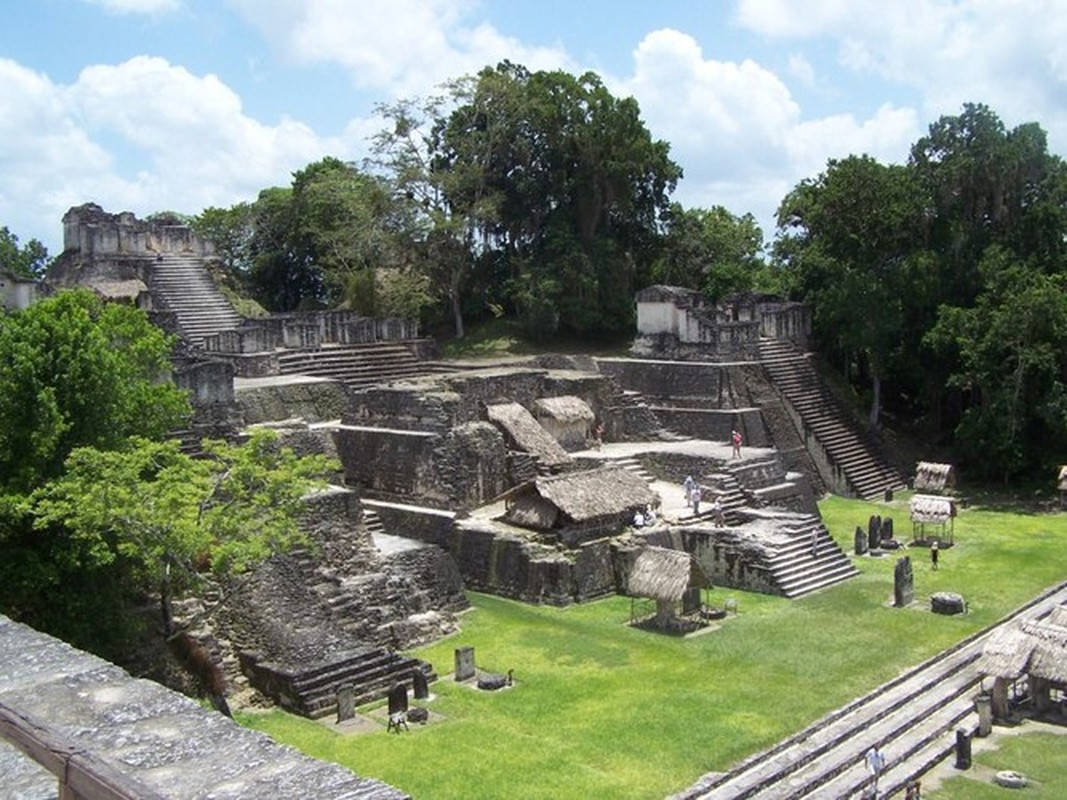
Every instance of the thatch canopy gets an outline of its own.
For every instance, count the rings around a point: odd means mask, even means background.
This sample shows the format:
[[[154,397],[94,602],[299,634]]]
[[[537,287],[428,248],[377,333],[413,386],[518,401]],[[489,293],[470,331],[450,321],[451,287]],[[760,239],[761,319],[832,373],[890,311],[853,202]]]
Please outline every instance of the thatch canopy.
[[[550,418],[562,424],[591,423],[595,420],[595,414],[586,402],[577,396],[558,396],[538,399],[533,403],[538,419]]]
[[[920,461],[917,466],[914,487],[916,491],[942,492],[955,486],[956,481],[955,468],[950,464],[946,464]]]
[[[709,582],[698,561],[690,553],[653,546],[649,546],[640,551],[633,562],[628,581],[628,592],[631,596],[651,598],[663,602],[680,602],[686,590],[692,587],[704,588]]]
[[[106,300],[125,300],[134,301],[143,292],[148,291],[145,283],[138,279],[118,280],[96,279],[88,281],[88,286],[99,296]]]
[[[916,494],[911,498],[909,506],[912,523],[928,523],[945,524],[956,516],[956,509],[955,502],[952,498],[933,495],[924,495]]]
[[[994,634],[985,645],[977,666],[980,672],[990,676],[1014,680],[1025,674],[1045,679],[1054,684],[1067,685],[1067,627],[1046,620],[1027,620],[1008,626]]]
[[[571,462],[572,458],[555,439],[537,421],[523,405],[516,403],[491,404],[486,406],[488,419],[503,429],[519,449],[534,455],[546,466],[560,466]]]
[[[659,498],[642,478],[618,466],[607,465],[596,469],[537,478],[510,491],[505,497],[507,501],[506,519],[515,524],[544,530],[572,523],[582,523],[602,518],[627,518],[636,509],[658,504]]]

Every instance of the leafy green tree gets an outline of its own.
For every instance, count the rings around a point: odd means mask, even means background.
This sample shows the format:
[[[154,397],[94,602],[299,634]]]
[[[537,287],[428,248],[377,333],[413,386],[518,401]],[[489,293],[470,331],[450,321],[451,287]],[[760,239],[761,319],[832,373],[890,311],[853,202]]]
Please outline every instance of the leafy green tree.
[[[71,542],[67,556],[86,569],[114,568],[143,593],[159,596],[163,631],[181,660],[195,664],[202,659],[174,626],[172,600],[181,592],[198,587],[207,573],[217,576],[238,576],[270,556],[307,542],[297,523],[307,494],[320,486],[337,465],[322,456],[296,456],[291,449],[279,446],[274,431],[258,430],[243,445],[231,445],[220,441],[204,442],[208,458],[193,459],[181,453],[177,442],[131,438],[122,450],[75,449],[69,456],[64,474],[34,492],[30,502],[36,530],[44,532],[62,530]],[[220,710],[227,710],[217,685],[210,693]]]
[[[187,396],[170,381],[172,339],[150,323],[143,312],[129,305],[105,304],[89,291],[63,291],[24,310],[0,318],[0,493],[25,493],[59,474],[69,453],[79,446],[115,447],[131,434],[157,438],[182,425],[191,413]]]
[[[924,207],[918,185],[907,167],[882,165],[868,156],[831,160],[826,171],[816,179],[804,181],[783,200],[777,216],[783,233],[777,245],[777,256],[786,263],[799,294],[811,306],[819,344],[849,364],[861,359],[871,381],[870,424],[877,427],[881,412],[882,381],[900,355],[905,325],[915,298],[913,281],[917,279],[916,245],[923,221]]]
[[[981,293],[972,307],[944,306],[925,340],[928,347],[957,364],[948,383],[965,396],[967,403],[956,432],[961,454],[974,475],[1006,481],[1038,468],[1050,470],[1059,465],[1067,445],[1067,273],[1049,274],[1019,261],[1010,251],[996,246],[987,249],[980,267]]]
[[[251,261],[248,283],[254,298],[265,308],[271,311],[282,312],[323,307],[327,301],[327,292],[321,270],[316,266],[314,253],[307,238],[300,235],[298,211],[291,188],[274,187],[260,192],[252,208],[252,237],[249,248]]]
[[[720,205],[709,209],[693,208],[687,209],[673,202],[664,221],[665,230],[662,251],[652,272],[655,282],[701,290],[712,302],[734,292],[750,291],[755,288],[765,265],[762,260],[763,234],[752,214],[736,216]]]
[[[23,246],[19,246],[19,238],[5,226],[0,228],[0,268],[6,268],[17,276],[30,279],[42,278],[48,263],[48,251],[37,239],[32,239]]]

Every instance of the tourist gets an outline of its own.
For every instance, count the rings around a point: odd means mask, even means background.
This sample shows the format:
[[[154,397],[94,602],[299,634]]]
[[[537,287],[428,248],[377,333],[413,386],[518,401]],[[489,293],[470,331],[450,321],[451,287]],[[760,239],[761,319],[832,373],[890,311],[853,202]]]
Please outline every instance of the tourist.
[[[867,752],[865,756],[866,766],[872,778],[871,782],[872,792],[871,796],[877,799],[879,776],[885,766],[885,758],[877,745],[873,745]]]
[[[930,556],[932,569],[936,571],[939,567],[939,547],[938,542],[936,539],[932,544],[930,550]]]
[[[603,425],[598,423],[595,430],[594,448],[598,450],[602,448],[604,434],[605,432]]]
[[[694,485],[691,495],[691,502],[694,515],[699,515],[699,508],[701,500],[701,487],[698,485]]]
[[[720,496],[716,494],[712,507],[715,524],[723,527],[725,525],[724,510]]]
[[[650,504],[646,504],[644,515],[644,522],[646,526],[650,526],[654,524],[656,520],[656,515]]]
[[[639,510],[635,512],[632,525],[636,528],[640,528],[645,526],[646,522],[645,518],[641,511]]]
[[[732,450],[732,456],[735,458],[741,458],[742,434],[736,429],[731,432]]]
[[[695,485],[695,481],[691,475],[687,475],[683,484],[684,493],[687,505],[691,505],[692,496],[692,492]]]

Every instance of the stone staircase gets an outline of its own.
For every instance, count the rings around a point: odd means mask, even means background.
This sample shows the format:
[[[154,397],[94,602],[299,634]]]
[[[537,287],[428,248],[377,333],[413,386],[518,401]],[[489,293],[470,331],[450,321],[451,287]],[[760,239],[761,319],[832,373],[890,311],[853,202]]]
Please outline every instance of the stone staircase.
[[[258,663],[242,653],[242,667],[260,690],[271,696],[286,710],[314,719],[330,716],[337,713],[337,694],[342,687],[353,686],[356,706],[387,697],[392,687],[399,683],[411,683],[413,671],[421,671],[430,683],[438,678],[430,663],[381,648],[367,647],[343,653],[315,665],[297,670],[274,664]]]
[[[689,789],[673,796],[671,800],[739,800],[747,797],[762,800],[799,800],[803,798],[859,798],[871,788],[864,761],[864,753],[875,744],[881,749],[888,762],[879,782],[879,797],[901,796],[907,786],[953,753],[957,728],[973,732],[978,723],[973,700],[981,686],[981,677],[975,668],[985,642],[998,627],[1016,619],[1039,618],[1067,600],[1067,584],[1062,584],[1045,593],[994,626],[987,628],[830,714],[782,742],[746,760],[725,774],[710,773]]]
[[[202,346],[206,337],[235,328],[241,323],[242,319],[217,288],[201,258],[176,254],[164,254],[160,259],[156,260],[148,271],[150,291],[162,300],[163,307],[175,314],[183,337],[194,346]]]
[[[877,443],[847,412],[825,385],[807,359],[787,341],[763,339],[760,344],[761,360],[777,389],[799,417],[807,433],[815,438],[824,450],[833,468],[841,471],[850,493],[867,500],[881,497],[887,489],[898,490],[906,486],[903,477],[886,462]],[[829,486],[835,482],[827,480]]]
[[[779,548],[767,562],[772,578],[784,596],[791,599],[837,584],[856,576],[859,572],[847,555],[831,537],[820,519],[809,516],[786,525],[781,529],[790,536],[790,543]]]
[[[637,459],[632,457],[612,458],[609,462],[639,477],[649,484],[653,483],[654,477],[646,471]]]
[[[407,378],[417,377],[427,373],[418,359],[405,345],[386,342],[355,345],[328,345],[313,349],[291,350],[279,353],[278,359],[281,375],[306,375],[336,379],[356,388]]]

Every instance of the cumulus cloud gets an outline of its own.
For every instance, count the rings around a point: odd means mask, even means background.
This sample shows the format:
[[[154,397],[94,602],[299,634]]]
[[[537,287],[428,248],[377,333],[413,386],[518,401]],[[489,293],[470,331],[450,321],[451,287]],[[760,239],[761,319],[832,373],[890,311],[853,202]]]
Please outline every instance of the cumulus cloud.
[[[675,198],[688,205],[723,205],[735,214],[754,213],[767,235],[773,231],[773,216],[779,202],[800,180],[820,173],[830,158],[866,153],[884,161],[901,161],[921,131],[914,110],[884,105],[870,119],[857,119],[850,113],[807,119],[785,83],[773,72],[749,59],[738,63],[706,58],[697,42],[686,34],[667,29],[648,34],[634,51],[634,75],[617,89],[638,98],[644,119],[655,137],[671,142],[673,158],[686,172]]]
[[[772,39],[804,41],[818,39],[835,45],[837,62],[856,77],[876,78],[919,93],[919,107],[927,121],[959,112],[965,102],[981,102],[991,107],[1009,127],[1038,119],[1050,134],[1050,145],[1061,151],[1067,147],[1067,108],[1062,101],[1067,85],[1067,6],[1054,0],[1041,0],[1021,5],[1014,0],[965,0],[956,3],[943,0],[915,0],[904,4],[878,1],[813,0],[800,4],[779,0],[742,0],[736,13],[739,25]]]
[[[97,65],[85,68],[71,86],[60,86],[10,61],[0,60],[0,168],[5,176],[5,187],[0,190],[0,219],[24,239],[39,238],[53,251],[59,250],[59,220],[69,207],[91,200],[111,210],[130,210],[142,215],[165,209],[194,214],[211,205],[225,206],[254,198],[260,189],[286,182],[287,175],[326,155],[345,157],[356,146],[353,138],[324,139],[300,122],[286,119],[269,126],[247,116],[237,95],[213,75],[197,76],[162,59],[141,56],[116,65]],[[31,195],[39,200],[30,219],[16,199]],[[126,154],[122,161],[114,161],[109,153],[120,145]]]
[[[234,0],[233,4],[250,24],[258,28],[277,50],[296,63],[337,64],[348,70],[357,86],[385,91],[391,98],[427,93],[445,80],[472,73],[506,59],[533,69],[567,68],[569,60],[561,48],[528,46],[518,39],[501,34],[496,28],[474,16],[477,6],[467,0],[366,0],[355,6],[346,0],[279,0],[266,5],[257,0]]]

